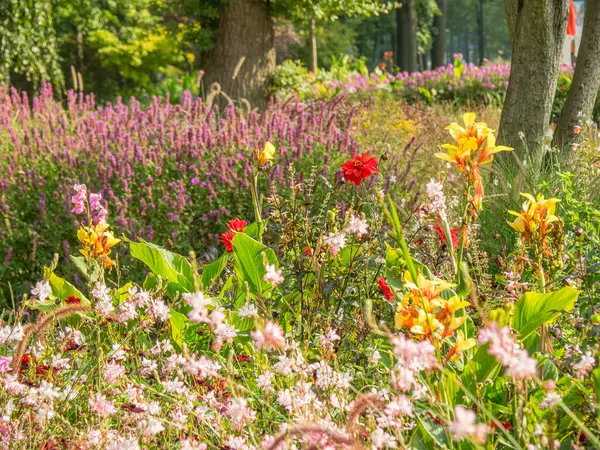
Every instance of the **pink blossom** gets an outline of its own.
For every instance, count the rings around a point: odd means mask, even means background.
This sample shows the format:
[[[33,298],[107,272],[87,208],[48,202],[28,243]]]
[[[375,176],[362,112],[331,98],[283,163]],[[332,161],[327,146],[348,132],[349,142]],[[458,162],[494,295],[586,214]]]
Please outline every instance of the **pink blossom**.
[[[105,378],[109,383],[113,383],[119,380],[125,375],[126,371],[125,367],[117,363],[113,362],[109,362],[104,365],[103,370],[103,374]]]
[[[116,408],[114,407],[114,403],[106,399],[104,395],[100,393],[97,393],[89,397],[88,401],[91,411],[96,414],[102,416],[106,416],[111,415],[117,412]]]
[[[595,359],[592,355],[592,351],[588,351],[586,354],[582,355],[580,361],[573,365],[573,369],[574,369],[578,378],[582,378],[593,369],[596,363]]]
[[[286,279],[282,275],[282,270],[277,270],[274,264],[266,264],[265,266],[266,272],[263,278],[266,282],[270,283],[273,287],[280,285]]]
[[[467,409],[460,405],[456,405],[454,413],[454,420],[447,426],[455,441],[459,441],[471,436],[477,443],[484,443],[488,433],[491,431],[487,425],[483,424],[476,424],[476,414],[471,410]]]
[[[254,341],[257,348],[259,350],[265,347],[266,349],[275,350],[283,348],[285,344],[285,340],[283,331],[280,326],[273,322],[270,321],[265,324],[262,331],[258,330],[251,332],[251,336]]]
[[[479,343],[484,344],[489,343],[488,353],[494,356],[503,366],[507,367],[507,375],[520,379],[536,375],[537,360],[528,356],[527,351],[519,347],[511,336],[509,327],[504,327],[500,328],[494,321],[486,328],[479,331]]]
[[[12,357],[2,356],[0,356],[0,373],[4,373],[8,372],[12,370],[10,366],[10,365],[12,361]]]

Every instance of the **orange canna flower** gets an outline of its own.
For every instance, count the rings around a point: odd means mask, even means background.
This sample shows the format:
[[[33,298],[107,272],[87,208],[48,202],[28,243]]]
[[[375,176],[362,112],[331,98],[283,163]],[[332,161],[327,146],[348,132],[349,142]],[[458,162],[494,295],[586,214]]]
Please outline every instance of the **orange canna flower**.
[[[109,226],[106,222],[102,221],[94,226],[84,227],[80,227],[77,233],[77,237],[82,244],[82,248],[79,252],[87,258],[95,259],[102,263],[105,269],[113,267],[116,263],[109,256],[111,252],[111,248],[121,241],[114,237],[110,231],[108,231]]]
[[[531,194],[521,193],[526,199],[522,206],[521,212],[507,211],[511,214],[517,216],[513,223],[507,222],[511,227],[523,235],[526,242],[531,242],[537,239],[543,246],[548,235],[553,229],[553,224],[560,219],[555,214],[556,204],[561,200],[554,198],[545,199],[541,194],[534,198]]]
[[[475,209],[478,210],[482,208],[482,202],[484,195],[484,189],[479,167],[491,163],[496,153],[504,151],[513,151],[510,147],[496,145],[496,139],[492,131],[485,122],[475,122],[476,113],[467,113],[463,115],[464,127],[454,122],[446,128],[457,144],[445,144],[441,146],[448,153],[438,152],[435,156],[456,165],[459,171],[463,172],[474,189],[471,200]]]

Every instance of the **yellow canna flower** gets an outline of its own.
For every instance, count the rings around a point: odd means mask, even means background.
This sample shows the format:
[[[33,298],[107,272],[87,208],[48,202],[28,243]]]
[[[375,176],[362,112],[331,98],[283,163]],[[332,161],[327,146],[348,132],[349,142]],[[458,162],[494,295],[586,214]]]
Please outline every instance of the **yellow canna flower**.
[[[511,227],[523,235],[526,242],[530,242],[535,239],[538,239],[540,243],[544,244],[548,234],[553,230],[553,223],[560,219],[555,214],[556,204],[561,200],[554,198],[545,199],[541,194],[534,198],[531,194],[521,193],[526,199],[522,206],[521,212],[507,211],[511,214],[517,216],[513,223],[507,222]]]
[[[404,285],[409,291],[410,296],[419,298],[421,297],[430,302],[435,299],[439,298],[439,294],[444,291],[455,286],[453,283],[450,283],[443,280],[429,280],[424,277],[423,274],[419,273],[416,283],[413,280],[409,272],[407,270],[404,275]]]
[[[443,324],[439,322],[436,318],[426,312],[427,311],[420,310],[418,315],[413,325],[410,329],[411,333],[416,335],[425,337],[430,336],[438,329],[443,328]]]
[[[274,158],[276,152],[276,148],[271,142],[267,142],[263,148],[258,154],[258,163],[259,167],[263,167],[267,162],[271,162]]]
[[[395,327],[408,329],[414,336],[420,339],[426,338],[431,339],[436,338],[442,340],[452,335],[456,329],[460,327],[467,318],[466,314],[460,317],[455,316],[456,311],[464,308],[470,304],[468,301],[462,300],[457,296],[453,296],[449,299],[441,298],[441,293],[456,285],[439,279],[430,280],[426,279],[423,274],[419,274],[415,283],[410,274],[405,271],[404,280],[404,286],[407,290],[398,306],[395,318]]]
[[[455,141],[456,145],[450,144],[445,144],[441,146],[447,153],[440,152],[435,154],[436,157],[456,165],[459,171],[463,172],[474,189],[471,200],[476,210],[481,210],[484,190],[479,167],[492,162],[495,154],[502,151],[513,151],[510,147],[496,145],[496,139],[492,131],[485,122],[475,122],[476,113],[467,113],[463,115],[464,127],[454,122],[446,128]]]
[[[109,226],[106,222],[102,221],[94,226],[84,227],[80,227],[77,233],[77,237],[82,244],[81,254],[88,258],[96,259],[101,262],[104,268],[109,268],[115,265],[115,261],[110,258],[111,248],[120,242],[120,239],[114,237],[110,231],[108,231]]]
[[[446,361],[454,361],[460,359],[461,353],[475,346],[477,341],[473,338],[465,339],[464,333],[460,329],[457,333],[455,343],[449,351],[446,356]]]

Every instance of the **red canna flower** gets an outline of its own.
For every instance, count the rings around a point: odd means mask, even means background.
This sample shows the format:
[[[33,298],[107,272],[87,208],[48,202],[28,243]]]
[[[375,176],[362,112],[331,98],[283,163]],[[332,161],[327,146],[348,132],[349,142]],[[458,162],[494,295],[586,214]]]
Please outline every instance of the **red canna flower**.
[[[394,298],[394,294],[391,289],[386,280],[383,276],[382,276],[378,278],[378,281],[381,292],[388,301],[392,301]]]
[[[303,251],[305,255],[310,256],[308,257],[312,256],[312,251],[310,247],[306,246]]]
[[[224,232],[220,237],[220,241],[224,244],[226,251],[230,253],[233,252],[232,241],[233,237],[235,236],[236,232],[242,232],[244,228],[248,223],[247,221],[236,218],[231,220],[227,223],[228,231]]]
[[[81,303],[81,299],[75,296],[70,296],[66,299],[66,303],[69,304],[79,304]]]
[[[459,248],[459,238],[458,236],[459,228],[451,228],[450,233],[451,234],[452,246],[455,248]],[[433,230],[437,232],[440,237],[441,241],[446,244],[446,238],[445,234],[442,229],[439,225],[433,226]]]
[[[369,150],[361,156],[356,155],[350,160],[342,164],[341,167],[343,171],[343,175],[345,180],[358,186],[367,178],[374,174],[378,173],[377,166],[377,157],[371,157]]]

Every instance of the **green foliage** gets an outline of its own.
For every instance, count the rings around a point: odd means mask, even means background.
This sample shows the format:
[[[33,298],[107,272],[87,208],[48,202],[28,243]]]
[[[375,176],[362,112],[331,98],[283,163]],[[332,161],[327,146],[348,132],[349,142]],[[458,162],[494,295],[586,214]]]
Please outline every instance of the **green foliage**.
[[[132,256],[141,261],[155,274],[168,282],[173,284],[176,289],[185,292],[192,292],[194,289],[194,277],[192,267],[188,261],[183,257],[168,251],[154,244],[142,241],[138,242],[130,242],[130,251]]]
[[[568,286],[556,291],[545,293],[527,292],[516,302],[513,323],[513,327],[519,334],[520,341],[525,341],[534,333],[536,333],[542,324],[552,324],[561,313],[571,311],[580,293],[579,291]]]
[[[59,89],[64,83],[64,78],[60,68],[60,59],[57,41],[57,34],[54,27],[53,0],[3,0],[0,10],[0,83],[17,83],[23,79],[38,89],[42,80],[53,82]]]

